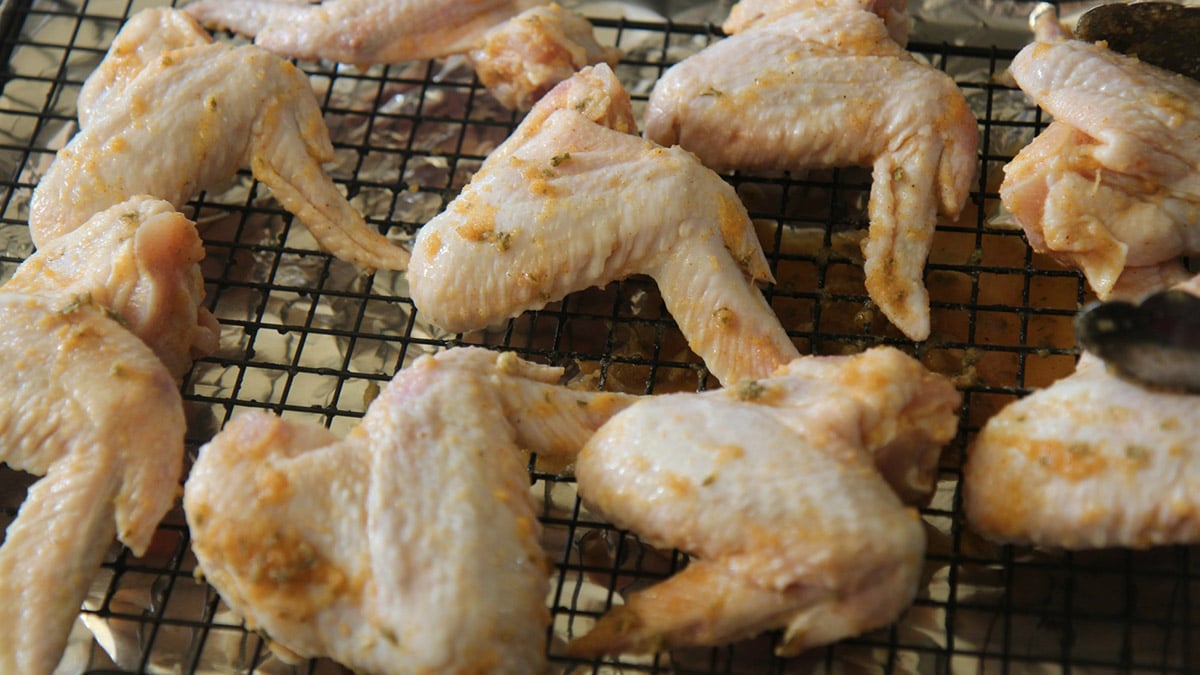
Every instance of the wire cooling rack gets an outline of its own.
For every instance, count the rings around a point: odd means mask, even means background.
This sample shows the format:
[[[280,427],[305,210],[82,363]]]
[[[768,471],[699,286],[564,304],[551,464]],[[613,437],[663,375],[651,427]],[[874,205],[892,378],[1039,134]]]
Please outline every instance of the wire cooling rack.
[[[682,553],[652,549],[582,512],[569,477],[531,460],[531,484],[542,505],[547,551],[553,567],[551,661],[562,672],[738,673],[843,672],[953,673],[1054,672],[1190,672],[1200,664],[1198,559],[1191,547],[1068,554],[989,544],[965,529],[957,485],[965,449],[985,420],[1005,404],[1072,371],[1076,355],[1071,320],[1086,296],[1080,277],[1031,252],[998,205],[1001,168],[1047,121],[1002,76],[1013,51],[984,45],[911,44],[911,51],[955,77],[981,121],[980,174],[962,218],[940,224],[925,278],[932,296],[933,336],[923,344],[911,344],[875,311],[863,288],[858,243],[864,228],[869,173],[854,169],[769,176],[729,175],[756,221],[778,283],[766,295],[803,354],[853,353],[878,343],[899,346],[954,380],[964,394],[960,433],[943,455],[937,494],[923,514],[930,535],[925,577],[915,604],[896,625],[788,660],[773,657],[774,635],[722,647],[598,661],[575,661],[562,655],[562,636],[582,631],[621,593],[662,578],[686,562]],[[209,253],[204,265],[207,302],[222,325],[220,350],[198,361],[184,383],[191,454],[239,410],[257,408],[320,421],[341,434],[355,426],[376,390],[415,356],[448,346],[485,345],[565,367],[572,378],[611,390],[657,393],[715,386],[666,313],[652,283],[636,278],[580,293],[493,330],[453,336],[424,323],[409,299],[402,274],[366,275],[318,251],[314,241],[246,175],[238,180],[197,197],[185,211],[198,222]],[[520,120],[494,103],[461,61],[451,59],[364,70],[302,63],[322,100],[339,158],[330,171],[371,223],[398,241],[406,240],[456,194],[485,156]],[[195,575],[182,513],[173,512],[142,559],[114,545],[85,606],[62,668],[68,672],[341,672],[331,663],[285,667]],[[75,96],[124,19],[145,5],[111,1],[5,0],[0,18],[0,282],[32,251],[26,224],[29,197],[38,177],[73,128]],[[618,71],[641,113],[650,86],[666,66],[719,37],[712,25],[596,19],[601,38],[625,50]],[[0,520],[11,520],[31,479],[0,468]]]

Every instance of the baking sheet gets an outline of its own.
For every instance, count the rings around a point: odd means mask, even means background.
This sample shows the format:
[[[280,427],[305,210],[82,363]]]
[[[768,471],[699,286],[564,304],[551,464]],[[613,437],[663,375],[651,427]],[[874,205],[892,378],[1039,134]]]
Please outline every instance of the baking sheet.
[[[933,337],[919,346],[908,341],[873,310],[864,290],[857,243],[863,232],[869,174],[855,169],[789,175],[729,177],[755,218],[778,283],[766,295],[803,353],[851,353],[879,343],[899,346],[953,379],[965,395],[960,435],[943,454],[937,496],[923,514],[930,537],[924,583],[914,607],[894,626],[786,661],[772,656],[773,635],[725,647],[584,663],[561,656],[562,638],[583,629],[623,593],[661,578],[685,563],[679,552],[653,550],[589,516],[575,498],[572,480],[543,465],[531,466],[532,491],[542,506],[546,549],[554,566],[552,663],[561,672],[750,673],[865,672],[1190,672],[1200,661],[1196,549],[1190,547],[1069,554],[990,545],[963,528],[957,480],[965,448],[984,421],[1006,403],[1071,371],[1076,355],[1070,320],[1087,296],[1079,276],[1031,252],[999,207],[997,192],[1003,164],[1048,121],[1002,78],[1007,59],[1027,38],[1025,16],[1033,2],[910,2],[917,20],[912,51],[955,76],[981,122],[980,178],[961,219],[940,223],[926,278],[933,298]],[[208,304],[222,324],[220,349],[197,363],[184,385],[191,454],[239,410],[262,409],[326,424],[340,435],[354,426],[379,386],[417,355],[452,345],[484,344],[566,367],[576,384],[643,394],[716,387],[686,346],[649,281],[633,279],[588,291],[489,331],[453,336],[426,324],[412,306],[402,274],[366,275],[319,252],[310,235],[275,205],[266,190],[245,176],[202,194],[189,206],[208,248],[204,266]],[[321,97],[339,157],[329,170],[370,220],[402,242],[446,204],[519,119],[490,100],[460,58],[365,70],[303,63]],[[342,672],[324,660],[296,668],[280,663],[207,586],[197,582],[181,512],[170,514],[147,555],[138,559],[114,545],[86,606],[60,672]],[[8,60],[0,101],[0,282],[32,251],[25,222],[31,187],[73,127],[75,95],[125,17],[152,3],[102,0],[80,4],[37,0],[30,6],[5,6],[13,30],[0,33]],[[650,87],[663,68],[715,39],[728,2],[579,2],[603,39],[626,52],[617,73],[631,90],[639,116]],[[0,468],[0,521],[12,518],[30,478]]]

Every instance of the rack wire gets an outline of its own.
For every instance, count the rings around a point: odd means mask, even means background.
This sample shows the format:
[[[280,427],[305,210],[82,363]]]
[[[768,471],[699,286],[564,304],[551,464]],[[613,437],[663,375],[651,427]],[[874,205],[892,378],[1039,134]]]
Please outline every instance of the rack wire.
[[[980,175],[961,219],[940,223],[926,278],[933,300],[933,337],[922,345],[909,342],[874,310],[863,287],[857,242],[863,233],[869,174],[853,169],[767,176],[729,175],[757,223],[777,282],[766,295],[803,354],[853,353],[878,343],[898,346],[954,380],[965,395],[959,434],[942,457],[937,494],[923,513],[929,535],[925,580],[914,606],[896,625],[791,659],[773,657],[774,634],[724,647],[597,661],[570,660],[555,636],[583,629],[621,593],[664,577],[687,562],[681,552],[655,550],[581,511],[571,478],[531,460],[531,483],[542,499],[547,550],[553,565],[551,661],[564,672],[735,673],[825,672],[1191,672],[1200,662],[1197,557],[1190,546],[1071,554],[989,544],[965,529],[957,484],[966,448],[985,420],[1007,403],[1072,371],[1077,354],[1070,322],[1087,295],[1080,276],[1034,253],[1005,219],[996,193],[1003,164],[1047,122],[1002,76],[1013,51],[985,45],[911,44],[911,52],[954,75],[980,120]],[[247,175],[237,182],[198,196],[185,211],[199,223],[208,253],[204,268],[208,304],[222,325],[220,350],[198,361],[184,383],[191,454],[239,410],[256,408],[319,421],[342,434],[357,423],[374,391],[417,355],[453,345],[484,345],[559,366],[606,389],[648,394],[717,386],[683,341],[651,283],[638,277],[580,293],[491,331],[445,335],[421,320],[400,274],[364,275],[325,254]],[[452,59],[362,70],[302,62],[322,100],[339,158],[331,172],[372,224],[396,239],[405,240],[451,199],[520,118],[496,106],[462,62]],[[139,559],[115,545],[85,607],[67,659],[86,672],[288,672],[195,575],[187,528],[179,511],[169,514],[147,555]],[[40,173],[72,129],[75,96],[123,20],[147,4],[114,0],[7,0],[0,12],[0,243],[0,282],[32,251],[26,225],[29,197]],[[669,65],[720,36],[714,25],[596,18],[597,30],[625,51],[617,73],[628,86],[640,115],[651,83]],[[0,520],[13,518],[30,479],[3,468],[0,472]],[[295,672],[340,672],[330,663],[313,661]]]

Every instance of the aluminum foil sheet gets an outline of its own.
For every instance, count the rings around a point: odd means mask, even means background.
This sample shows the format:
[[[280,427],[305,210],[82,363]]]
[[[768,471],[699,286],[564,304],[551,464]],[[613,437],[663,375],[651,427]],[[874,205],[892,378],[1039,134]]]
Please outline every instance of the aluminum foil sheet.
[[[1071,319],[1087,297],[1080,277],[1031,252],[995,196],[1005,163],[1047,120],[1004,79],[1005,55],[1028,41],[1029,2],[997,0],[912,0],[914,52],[955,76],[984,127],[980,184],[960,220],[940,224],[926,279],[934,302],[932,339],[921,346],[909,344],[874,311],[863,290],[860,253],[869,174],[851,169],[809,173],[802,182],[740,176],[735,185],[761,230],[778,279],[772,304],[804,353],[850,353],[883,341],[907,347],[930,367],[953,378],[966,395],[960,437],[945,453],[937,494],[923,513],[930,541],[925,576],[917,601],[896,625],[785,661],[773,657],[774,635],[723,647],[579,664],[560,658],[563,643],[625,594],[679,568],[686,561],[680,552],[656,550],[599,523],[581,507],[561,467],[534,464],[532,493],[542,508],[546,551],[557,572],[548,601],[554,613],[550,651],[559,672],[816,673],[1184,672],[1200,664],[1200,568],[1191,547],[1075,554],[994,546],[964,529],[956,481],[965,446],[987,418],[1017,396],[1072,372],[1076,355]],[[281,212],[265,188],[242,176],[197,198],[193,211],[209,253],[204,265],[208,302],[222,326],[219,351],[197,362],[185,386],[191,453],[239,410],[262,407],[348,432],[390,376],[417,356],[451,345],[485,345],[532,354],[569,354],[568,375],[573,385],[651,394],[715,386],[673,328],[651,283],[636,279],[583,293],[492,330],[453,336],[425,322],[412,308],[403,274],[366,275],[321,253],[308,231]],[[402,243],[446,205],[518,119],[482,96],[465,61],[451,58],[382,69],[303,64],[322,102],[339,157],[328,169],[371,222],[391,225],[388,236]],[[182,513],[170,514],[149,553],[140,560],[114,545],[87,601],[59,673],[122,670],[155,673],[340,673],[344,669],[327,661],[293,666],[272,655],[268,641],[246,629],[211,588],[196,580]],[[57,149],[73,133],[74,96],[126,15],[145,2],[35,0],[8,70],[30,76],[8,79],[0,99],[0,170],[10,178],[0,219],[0,282],[33,250],[24,224],[31,189]],[[715,28],[681,31],[673,27],[718,25],[730,8],[729,1],[621,2],[578,0],[564,3],[597,20],[597,35],[626,54],[617,72],[633,95],[638,115],[662,66],[685,57],[715,39]],[[11,518],[31,478],[0,468],[0,514]],[[1065,19],[1094,3],[1061,3]]]

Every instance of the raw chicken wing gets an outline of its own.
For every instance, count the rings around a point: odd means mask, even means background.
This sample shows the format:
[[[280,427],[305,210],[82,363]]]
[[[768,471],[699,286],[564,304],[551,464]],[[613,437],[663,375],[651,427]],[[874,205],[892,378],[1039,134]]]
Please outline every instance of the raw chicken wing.
[[[804,357],[780,368],[774,376],[707,393],[663,395],[638,402],[611,419],[581,450],[576,466],[579,494],[591,509],[654,546],[678,548],[695,556],[684,570],[664,581],[634,593],[599,620],[593,630],[568,645],[569,652],[584,656],[725,643],[777,628],[787,629],[778,651],[789,655],[896,621],[915,597],[926,541],[918,513],[898,499],[894,487],[909,495],[928,494],[939,449],[955,435],[960,395],[949,382],[893,348],[878,348],[854,357]]]
[[[89,126],[94,113],[102,113],[107,106],[121,105],[120,100],[128,86],[140,73],[165,54],[176,49],[207,45],[213,42],[212,37],[188,14],[165,6],[143,9],[129,19],[114,38],[103,60],[84,82],[76,102],[78,123],[82,127]]]
[[[22,263],[2,289],[7,292],[22,292],[68,298],[81,298],[107,310],[153,350],[177,379],[182,378],[197,357],[214,351],[220,327],[208,309],[202,306],[204,288],[199,263],[204,257],[204,247],[193,223],[164,201],[140,195],[99,213],[78,228],[52,240]]]
[[[907,13],[907,0],[741,0],[732,7],[729,15],[722,25],[722,30],[728,35],[739,33],[756,25],[764,25],[799,10],[852,11],[857,10],[871,12],[882,18],[892,39],[901,46],[906,46],[913,19]]]
[[[56,239],[24,261],[0,291],[0,388],[0,459],[12,468],[46,476],[30,490],[0,549],[0,591],[6,599],[0,617],[9,628],[0,639],[0,673],[49,673],[59,661],[75,616],[114,534],[140,556],[163,515],[175,503],[182,466],[185,419],[177,385],[195,357],[215,348],[217,322],[200,304],[204,291],[198,263],[205,254],[194,225],[162,200],[137,197],[95,215],[79,229]]]
[[[469,57],[480,80],[500,103],[510,109],[527,110],[548,91],[586,66],[603,62],[615,68],[620,56],[620,49],[600,45],[595,39],[591,23],[583,16],[554,4],[529,9],[488,31],[481,47],[471,50]]]
[[[1120,546],[1141,548],[1155,545],[1200,542],[1200,398],[1199,394],[1149,387],[1121,377],[1099,357],[1084,350],[1075,373],[1006,407],[986,424],[970,449],[963,476],[964,509],[971,527],[993,540],[1071,549],[1085,549]],[[1200,298],[1199,275],[1173,288]]]
[[[1084,352],[1075,373],[1006,407],[986,424],[970,449],[963,477],[964,508],[971,528],[993,540],[1061,548],[1084,549],[1119,546],[1136,547],[1200,541],[1200,415],[1200,396],[1144,387],[1112,374],[1098,357]]]
[[[435,58],[465,52],[478,46],[487,30],[530,7],[542,4],[547,0],[329,0],[314,3],[283,0],[196,0],[184,8],[210,29],[223,29],[254,38],[256,45],[281,56],[306,60],[326,60],[362,66]]]
[[[536,105],[511,137],[493,152],[456,199],[418,232],[408,275],[414,303],[431,321],[449,331],[475,330],[544,306],[573,292],[641,273],[655,278],[668,309],[691,346],[721,383],[765,376],[797,355],[797,350],[753,282],[772,278],[752,224],[734,189],[683,149],[662,147],[630,133],[635,128],[629,96],[606,64],[587,68],[558,86]]]
[[[1007,165],[1000,195],[1003,204],[1022,227],[1032,247],[1084,272],[1090,286],[1101,299],[1112,295],[1124,271],[1150,267],[1181,268],[1180,256],[1200,252],[1200,90],[1199,82],[1094,44],[1072,39],[1038,40],[1020,51],[1009,68],[1018,85],[1055,120]]]
[[[360,426],[341,441],[323,427],[255,411],[238,415],[202,449],[185,487],[184,505],[201,571],[225,600],[278,647],[301,657],[329,656],[360,673],[540,673],[545,669],[547,571],[539,541],[540,530],[522,450],[573,453],[596,428],[633,399],[622,395],[573,391],[555,384],[563,371],[483,349],[464,348],[422,357],[400,372],[371,405]]]
[[[166,20],[162,13],[178,10],[148,10],[131,17],[109,52],[121,65],[97,71],[108,88],[86,86],[85,126],[58,154],[34,191],[29,222],[34,243],[40,246],[76,228],[94,214],[137,194],[151,195],[180,207],[200,190],[233,176],[239,168],[248,166],[285,208],[292,212],[333,255],[368,268],[404,269],[409,254],[375,231],[349,203],[320,165],[335,156],[317,100],[304,74],[288,62],[252,46],[235,47],[200,41],[186,20]],[[156,37],[136,58],[125,56],[138,48],[137,37],[149,34]],[[179,42],[189,45],[165,51],[154,57],[148,52],[156,45],[170,46]],[[180,32],[178,41],[151,30],[146,25]]]
[[[946,74],[914,59],[893,37],[881,16],[860,6],[876,3],[849,2],[816,9],[803,2],[770,12],[732,36],[710,46],[670,68],[653,88],[646,115],[645,137],[664,145],[681,144],[714,170],[786,170],[863,165],[873,167],[868,236],[863,245],[867,291],[891,322],[913,340],[927,339],[930,330],[929,301],[922,276],[939,213],[954,219],[963,208],[977,167],[978,132],[976,120],[955,82]]]
[[[45,476],[31,487],[0,548],[0,647],[0,673],[47,675],[57,667],[76,616],[114,535],[137,555],[143,554],[162,517],[175,502],[182,468],[185,423],[182,401],[174,379],[155,354],[101,307],[82,301],[0,291],[0,426],[0,460],[15,469]]]

